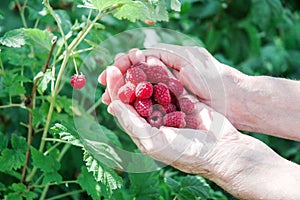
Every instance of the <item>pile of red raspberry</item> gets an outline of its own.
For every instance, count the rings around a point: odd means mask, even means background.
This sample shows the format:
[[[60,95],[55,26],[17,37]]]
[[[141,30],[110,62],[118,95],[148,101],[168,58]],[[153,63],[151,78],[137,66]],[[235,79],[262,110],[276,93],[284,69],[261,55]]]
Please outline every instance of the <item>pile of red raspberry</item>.
[[[144,117],[152,126],[159,128],[160,126],[164,126],[180,128],[188,128],[197,129],[199,126],[197,119],[193,116],[195,108],[195,104],[188,97],[181,97],[184,91],[184,88],[181,82],[175,78],[169,76],[167,71],[161,66],[157,65],[149,66],[147,63],[143,62],[132,66],[125,72],[125,84],[118,90],[118,96],[121,101],[132,105],[140,116]]]

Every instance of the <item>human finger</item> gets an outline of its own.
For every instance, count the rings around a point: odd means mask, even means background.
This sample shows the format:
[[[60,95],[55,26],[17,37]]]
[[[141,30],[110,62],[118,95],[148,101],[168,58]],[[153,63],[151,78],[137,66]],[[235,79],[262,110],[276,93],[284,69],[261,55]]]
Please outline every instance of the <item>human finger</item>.
[[[147,123],[145,119],[141,118],[130,105],[124,104],[119,101],[113,101],[109,106],[109,112],[115,116],[122,127],[125,131],[131,137],[134,142],[142,152],[153,157],[158,160],[168,164],[170,164],[174,162],[181,157],[181,156],[185,151],[191,144],[195,135],[199,134],[199,131],[191,129],[187,129],[183,132],[180,133],[181,129],[166,127],[163,126],[159,128],[152,127]]]
[[[116,55],[114,60],[114,64],[113,65],[115,66],[124,74],[127,70],[132,64],[129,58],[128,54],[122,53],[120,53]]]
[[[118,99],[118,91],[120,87],[124,85],[125,82],[124,79],[122,72],[117,67],[113,66],[109,66],[108,68],[107,66],[106,73],[107,91],[112,101]]]
[[[130,60],[132,64],[133,65],[140,63],[145,62],[145,56],[142,51],[136,48],[132,49],[128,52],[129,61]]]

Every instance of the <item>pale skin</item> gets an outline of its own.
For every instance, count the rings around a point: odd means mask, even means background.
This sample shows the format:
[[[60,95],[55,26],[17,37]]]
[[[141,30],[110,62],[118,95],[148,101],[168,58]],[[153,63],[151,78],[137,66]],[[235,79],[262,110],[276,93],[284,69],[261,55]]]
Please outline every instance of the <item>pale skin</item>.
[[[173,166],[182,171],[189,173],[198,174],[212,180],[233,195],[241,199],[300,199],[300,166],[281,157],[265,144],[255,138],[242,134],[238,130],[253,131],[293,140],[300,141],[300,108],[299,104],[300,94],[300,82],[284,79],[262,76],[248,76],[231,67],[218,62],[211,54],[201,47],[185,47],[170,45],[159,45],[152,49],[145,51],[134,49],[127,54],[120,54],[116,56],[114,66],[110,66],[99,77],[99,82],[107,86],[106,91],[103,96],[103,102],[109,105],[109,112],[117,118],[124,129],[131,137],[141,151],[157,160]],[[166,64],[177,78],[181,81],[188,90],[201,101],[196,101],[196,116],[202,124],[200,130],[168,128],[170,127],[153,128],[142,118],[138,115],[132,107],[119,101],[117,97],[117,91],[124,83],[123,74],[131,65],[143,61],[152,64]]]

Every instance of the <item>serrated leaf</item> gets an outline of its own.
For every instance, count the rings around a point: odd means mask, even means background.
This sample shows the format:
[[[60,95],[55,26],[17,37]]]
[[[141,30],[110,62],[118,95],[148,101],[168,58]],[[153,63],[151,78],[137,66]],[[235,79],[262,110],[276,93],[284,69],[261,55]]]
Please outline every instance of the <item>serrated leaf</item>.
[[[120,8],[114,13],[114,17],[115,17],[121,20],[122,19],[126,19],[132,22],[136,22],[136,20],[141,20],[143,21],[147,19],[151,19],[151,16],[148,8],[143,2],[139,1],[131,1],[131,2],[124,5]]]
[[[170,177],[165,177],[164,179],[165,183],[169,186],[172,191],[179,191],[180,187],[180,183],[174,179]]]
[[[180,12],[181,8],[181,2],[180,4],[179,0],[171,0],[171,9],[176,11]]]
[[[120,4],[125,4],[133,2],[130,0],[91,0],[91,2],[101,13],[104,10],[109,8],[115,5]]]
[[[52,45],[51,41],[53,38],[53,34],[45,30],[35,29],[24,29],[24,31],[26,38],[26,43],[38,49],[49,51]]]
[[[17,74],[7,73],[2,83],[0,83],[1,84],[4,86],[4,91],[10,95],[11,96],[18,96],[22,94],[25,94],[26,92],[25,88],[21,84],[20,79],[23,79],[23,76]]]
[[[11,140],[12,148],[16,151],[17,151],[21,153],[25,153],[27,151],[28,145],[25,138],[21,136],[16,136],[18,135],[13,134]]]
[[[88,116],[78,117],[74,118],[75,120],[77,130],[85,149],[92,154],[94,158],[98,160],[102,165],[108,166],[112,168],[123,169],[122,161],[118,154],[116,150],[115,145],[121,147],[121,144],[116,135],[105,127],[95,122],[94,123],[94,119]]]
[[[42,171],[47,173],[48,172],[52,173],[53,172],[57,172],[60,168],[61,166],[59,162],[51,155],[45,155],[41,152],[32,147],[31,149],[32,161],[33,165],[41,169]]]
[[[99,181],[104,184],[107,188],[107,190],[111,191],[121,187],[122,185],[122,181],[121,177],[117,175],[115,171],[111,168],[106,167],[102,165],[90,154],[86,151],[84,151],[84,158],[83,158],[86,163],[87,168],[90,173],[91,171],[96,181]]]
[[[100,199],[101,197],[101,187],[97,181],[96,183],[95,177],[94,179],[93,174],[88,172],[86,167],[82,166],[81,169],[81,173],[78,177],[78,183],[81,187],[82,189],[86,190],[88,194],[93,198],[91,199]]]
[[[52,171],[54,172],[49,172],[45,173],[45,175],[43,179],[42,184],[44,185],[48,183],[60,183],[62,181],[62,177],[58,172]]]
[[[1,152],[0,161],[0,171],[4,172],[7,171],[19,169],[24,163],[25,161],[25,156],[28,146],[25,138],[23,137],[18,136],[14,134],[13,134],[11,139],[12,149],[5,149]]]
[[[25,39],[24,30],[22,29],[15,29],[17,30],[12,30],[8,32],[5,33],[3,37],[0,38],[0,44],[8,47],[19,48],[24,45],[25,45],[26,41]]]
[[[207,199],[211,197],[211,190],[210,186],[206,183],[204,178],[201,177],[196,175],[194,176],[189,175],[184,177],[183,176],[180,180],[176,180],[170,177],[166,177],[165,180],[166,183],[172,191],[180,200],[199,199]]]
[[[134,195],[137,200],[148,200],[157,199],[160,195],[160,190],[158,182],[159,176],[158,172],[150,172],[146,173],[130,173],[129,175],[130,183],[130,189]]]
[[[79,138],[77,131],[70,125],[66,123],[64,123],[64,125],[57,123],[55,124],[50,129],[50,133],[52,133],[54,135],[58,135],[60,138],[61,139],[66,141],[71,144],[75,146],[83,147],[83,145]]]
[[[22,200],[23,198],[27,200],[32,200],[38,196],[33,192],[28,189],[24,184],[20,183],[13,183],[11,187],[10,187],[14,192],[8,194],[5,198],[7,200],[16,200],[20,199]]]

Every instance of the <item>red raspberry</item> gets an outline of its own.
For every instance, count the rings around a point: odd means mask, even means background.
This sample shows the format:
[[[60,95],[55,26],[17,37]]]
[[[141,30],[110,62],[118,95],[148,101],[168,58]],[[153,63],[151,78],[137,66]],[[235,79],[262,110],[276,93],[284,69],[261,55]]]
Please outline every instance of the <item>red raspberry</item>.
[[[152,101],[149,97],[149,99],[136,99],[134,103],[134,107],[135,109],[141,116],[146,117],[150,116],[150,115],[152,112],[153,108],[152,103]]]
[[[191,114],[193,113],[195,109],[194,107],[195,107],[193,102],[188,98],[184,98],[186,97],[179,99],[179,110],[180,110],[185,113],[187,114]]]
[[[174,111],[176,112],[172,112],[167,114],[163,117],[163,123],[164,125],[169,127],[184,128],[186,125],[185,117],[185,113],[184,113],[180,111]]]
[[[78,75],[80,74],[76,74],[72,76],[70,82],[70,83],[74,89],[79,89],[83,88],[86,84],[86,79],[84,75],[82,74]]]
[[[168,85],[169,90],[174,93],[175,96],[180,96],[183,92],[184,89],[182,83],[178,80],[174,78],[169,78]]]
[[[153,93],[153,85],[149,82],[141,82],[139,83],[138,83],[136,87],[135,92],[136,97],[142,99],[146,99],[151,97]]]
[[[145,70],[149,82],[154,83],[160,83],[160,82],[164,83],[168,83],[169,78],[168,75],[167,71],[161,66],[149,66],[146,71]]]
[[[185,118],[186,124],[186,128],[197,129],[198,129],[198,128],[200,124],[197,119],[193,116],[189,115],[186,115]]]
[[[135,68],[129,68],[126,73],[125,77],[126,81],[129,81],[136,85],[137,84],[140,82],[145,81],[146,81],[147,77],[143,70],[142,69],[138,67],[133,67]]]
[[[119,87],[118,93],[118,97],[122,102],[126,103],[130,103],[134,102],[135,98],[136,98],[135,93],[135,87],[136,89],[135,85],[130,82],[127,82],[127,83],[120,88]]]
[[[165,106],[158,104],[157,109],[158,110],[164,114],[176,111],[177,109],[175,105],[171,103]]]
[[[170,104],[171,100],[171,97],[170,92],[168,88],[165,84],[161,83],[157,83],[159,84],[153,86],[153,92],[154,100],[158,102],[158,103],[162,105],[166,105]]]
[[[153,127],[157,127],[158,128],[163,125],[163,115],[160,111],[156,110],[157,111],[153,111],[151,115],[148,118],[147,116],[147,120],[151,126],[152,125]]]
[[[136,64],[135,64],[130,67],[138,67],[144,71],[145,73],[148,67],[148,64],[145,62],[141,62]]]
[[[152,20],[147,19],[146,21],[145,19],[145,23],[149,25],[154,25],[156,23]]]

